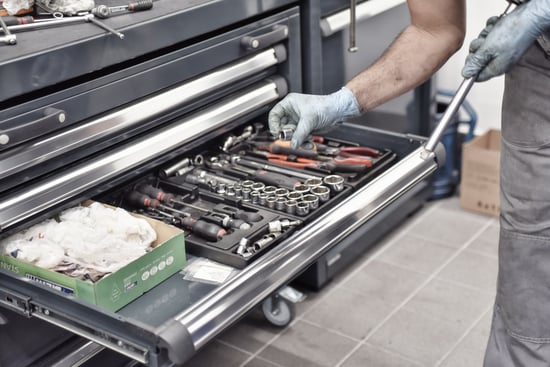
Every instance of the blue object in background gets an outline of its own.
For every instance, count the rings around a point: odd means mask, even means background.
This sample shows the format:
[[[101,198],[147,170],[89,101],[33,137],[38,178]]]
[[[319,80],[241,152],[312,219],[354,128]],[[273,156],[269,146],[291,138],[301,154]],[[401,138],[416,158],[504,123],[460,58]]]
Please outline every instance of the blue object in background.
[[[444,198],[453,195],[460,180],[462,149],[462,143],[469,141],[473,138],[475,128],[477,121],[477,114],[468,102],[464,101],[461,107],[461,111],[464,111],[469,118],[466,120],[461,120],[457,115],[454,120],[444,132],[440,142],[445,146],[446,154],[446,163],[436,171],[432,186],[433,186],[432,197],[429,199],[434,200]],[[435,120],[433,128],[437,125],[448,105],[442,102],[437,102],[437,112],[434,119]],[[438,96],[452,97],[455,92],[443,91],[437,91],[436,100]],[[468,129],[467,133],[462,137],[459,133],[459,125],[466,125]]]

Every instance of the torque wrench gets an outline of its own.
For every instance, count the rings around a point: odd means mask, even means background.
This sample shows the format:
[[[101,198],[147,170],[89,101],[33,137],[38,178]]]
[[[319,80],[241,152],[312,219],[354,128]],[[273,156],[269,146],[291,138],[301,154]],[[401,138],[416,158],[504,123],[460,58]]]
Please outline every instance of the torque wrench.
[[[474,84],[477,78],[478,77],[464,78],[457,91],[451,100],[435,129],[430,136],[424,147],[424,156],[427,158],[433,153],[436,146],[439,143],[444,132],[454,119],[454,117],[458,111],[468,93]],[[514,1],[509,1],[509,3],[505,10],[499,17],[499,18],[507,14],[511,6]]]

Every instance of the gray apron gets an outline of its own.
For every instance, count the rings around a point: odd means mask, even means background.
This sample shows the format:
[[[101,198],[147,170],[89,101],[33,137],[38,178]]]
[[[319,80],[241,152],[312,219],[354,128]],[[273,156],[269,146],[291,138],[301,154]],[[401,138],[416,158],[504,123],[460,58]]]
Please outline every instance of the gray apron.
[[[501,202],[498,285],[491,331],[484,362],[484,367],[550,367],[550,42],[550,34],[545,34],[528,51],[506,76],[502,113],[501,168]]]

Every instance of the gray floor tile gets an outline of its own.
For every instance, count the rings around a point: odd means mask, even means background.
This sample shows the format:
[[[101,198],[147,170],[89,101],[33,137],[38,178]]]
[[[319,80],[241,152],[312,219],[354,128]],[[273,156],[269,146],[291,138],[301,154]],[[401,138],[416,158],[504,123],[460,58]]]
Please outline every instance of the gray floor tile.
[[[238,323],[221,334],[218,338],[219,339],[226,343],[251,353],[255,353],[278,334],[282,331],[280,328],[273,326],[264,318],[263,314],[259,309],[255,309]]]
[[[463,367],[467,366],[472,367],[481,367],[483,364],[483,360],[488,338],[486,336],[476,332],[470,332],[460,343],[443,361],[440,365],[440,367]]]
[[[417,361],[427,366],[434,366],[436,362],[445,356],[458,341],[462,333],[453,323],[402,309],[394,315],[378,330],[368,339],[369,343],[404,356],[414,361]]]
[[[473,216],[469,213],[458,210],[452,210],[436,207],[423,216],[421,220],[415,223],[407,232],[433,241],[444,245],[458,248],[462,246],[474,236],[490,219],[479,216]]]
[[[422,364],[406,359],[403,357],[391,352],[366,344],[368,345],[363,345],[348,358],[341,366],[344,367],[416,367],[423,367]]]
[[[290,327],[286,329],[284,333],[262,351],[259,356],[282,366],[295,367],[325,367],[333,366],[351,351],[357,343],[350,339],[337,334],[301,321],[298,321]]]
[[[226,345],[218,341],[213,341],[198,351],[196,355],[183,366],[188,367],[210,367],[214,366],[235,367],[239,366],[248,359],[250,355]]]
[[[481,319],[474,327],[474,331],[488,337],[490,333],[491,324],[492,322],[493,312],[493,308],[491,307]]]
[[[386,263],[374,260],[351,277],[340,286],[343,288],[360,292],[372,298],[384,301],[390,306],[396,306],[412,293],[428,276],[424,274],[416,272]]]
[[[471,327],[483,315],[493,302],[493,297],[484,292],[443,281],[434,279],[430,282],[404,306],[405,310],[454,323],[458,329],[464,332]]]
[[[380,255],[377,260],[389,263],[408,269],[429,274],[433,273],[440,266],[453,254],[458,250],[432,242],[429,240],[411,235],[404,235],[390,248]]]
[[[321,301],[308,313],[304,316],[304,320],[306,320],[321,326],[338,332],[361,341],[373,328],[387,317],[395,306],[384,300],[370,296],[370,295],[344,289],[336,289],[330,296]]]
[[[302,367],[355,367],[434,367],[439,360],[441,367],[473,367],[480,366],[490,329],[497,271],[498,220],[460,209],[458,197],[428,202],[423,209],[367,252],[345,271],[337,275],[327,287],[318,292],[305,288],[297,288],[307,294],[306,301],[297,305],[297,320],[284,330],[274,327],[265,321],[262,313],[257,309],[200,351],[186,366]],[[423,289],[418,289],[433,272],[455,256]],[[371,332],[369,339],[351,354],[363,337]],[[456,251],[470,240],[469,246],[456,256]],[[400,310],[395,311],[405,300],[415,294]],[[379,326],[390,315],[389,319]]]
[[[496,290],[496,284],[498,265],[498,259],[466,251],[464,251],[455,258],[439,273],[438,277],[444,279],[451,280],[458,283],[466,285],[489,292],[490,294],[494,294]]]
[[[472,251],[486,255],[494,257],[498,257],[499,228],[501,228],[496,221],[493,223],[486,229],[467,247],[467,251]]]

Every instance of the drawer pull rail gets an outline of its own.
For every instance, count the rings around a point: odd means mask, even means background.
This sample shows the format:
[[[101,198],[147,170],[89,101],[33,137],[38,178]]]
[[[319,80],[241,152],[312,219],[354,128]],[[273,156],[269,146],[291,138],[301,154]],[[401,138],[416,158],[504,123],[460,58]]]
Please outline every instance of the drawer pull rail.
[[[218,288],[215,292],[164,324],[164,332],[160,334],[171,360],[181,364],[187,357],[182,350],[178,350],[176,336],[184,330],[190,335],[194,348],[199,349],[224,329],[235,322],[253,307],[296,276],[335,244],[350,234],[398,198],[434,172],[438,167],[433,155],[429,160],[422,156],[423,148],[418,148],[354,194],[345,199],[332,209],[284,241],[256,261],[253,266],[245,268],[233,279]]]
[[[204,134],[220,128],[229,123],[275,101],[280,97],[280,92],[286,95],[286,82],[281,78],[277,78],[258,83],[250,89],[228,98],[198,113],[185,118],[153,135],[142,138],[76,166],[72,169],[61,172],[36,183],[27,186],[5,197],[0,199],[0,232],[52,207],[58,205],[116,177],[184,145]]]
[[[252,56],[221,68],[201,77],[127,107],[111,113],[46,139],[35,142],[16,152],[0,159],[0,171],[3,179],[29,168],[110,136],[121,133],[134,126],[138,126],[145,121],[161,116],[173,110],[214,91],[260,72],[283,61],[286,57],[286,53],[279,48],[270,48]]]

